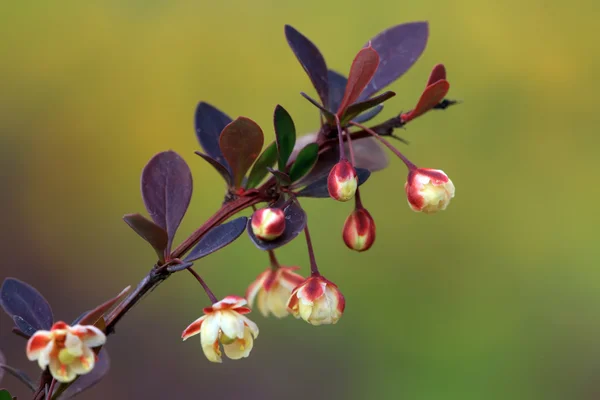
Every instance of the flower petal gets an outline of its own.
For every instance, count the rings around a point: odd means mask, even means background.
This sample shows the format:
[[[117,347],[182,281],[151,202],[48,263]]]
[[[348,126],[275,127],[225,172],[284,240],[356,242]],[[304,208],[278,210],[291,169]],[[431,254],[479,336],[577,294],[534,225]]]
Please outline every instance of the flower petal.
[[[85,345],[89,347],[97,347],[103,345],[106,341],[106,337],[104,333],[98,328],[92,325],[74,325],[70,330],[71,332],[79,337],[83,343]]]
[[[262,272],[256,279],[256,280],[251,283],[247,289],[246,294],[246,298],[251,307],[252,306],[255,298],[259,291],[263,287],[263,283],[270,272],[270,269]]]
[[[231,295],[226,297],[222,300],[212,305],[212,310],[219,310],[231,308],[235,308],[243,306],[247,304],[246,299],[239,296]]]
[[[42,330],[34,333],[28,341],[26,349],[26,353],[29,360],[32,361],[37,360],[40,354],[53,339],[53,335],[51,332]]]
[[[38,365],[39,365],[41,369],[46,369],[50,362],[52,352],[54,351],[55,344],[54,340],[51,340],[43,350],[39,353],[38,358]]]
[[[203,316],[193,322],[183,331],[182,335],[182,339],[185,340],[192,336],[196,335],[200,333],[202,324],[203,322],[207,317],[207,315],[203,315]]]
[[[246,327],[244,330],[243,338],[235,340],[233,343],[229,344],[223,346],[225,354],[231,359],[235,360],[243,358],[248,357],[253,347],[253,339],[250,328]]]
[[[76,378],[76,374],[70,365],[61,364],[57,358],[52,358],[50,361],[50,372],[53,377],[59,382],[63,383],[67,383],[72,381]]]
[[[71,369],[78,375],[83,375],[88,373],[94,368],[95,362],[95,353],[88,347],[83,347],[83,353],[70,364]]]
[[[70,354],[76,357],[81,356],[84,352],[83,348],[83,344],[80,338],[70,332],[67,332],[66,338],[64,343],[66,348]]]
[[[205,355],[209,361],[217,363],[221,363],[222,362],[221,353],[218,340],[216,340],[211,344],[202,345],[202,348]]]
[[[214,342],[218,340],[219,333],[220,327],[221,317],[220,313],[213,313],[215,314],[208,315],[202,324],[200,332],[200,336],[202,347],[209,346],[213,346]]]
[[[256,323],[255,323],[248,318],[244,316],[240,316],[243,321],[246,327],[248,327],[254,338],[257,338],[259,333],[259,329]]]
[[[223,333],[224,334],[231,339],[236,338],[243,338],[244,334],[244,322],[241,317],[242,316],[234,311],[229,311],[225,310],[220,312],[221,316],[220,327]]]
[[[260,312],[263,316],[268,317],[269,313],[269,311],[267,303],[267,295],[268,293],[263,289],[261,289],[258,295],[257,303],[257,307]]]

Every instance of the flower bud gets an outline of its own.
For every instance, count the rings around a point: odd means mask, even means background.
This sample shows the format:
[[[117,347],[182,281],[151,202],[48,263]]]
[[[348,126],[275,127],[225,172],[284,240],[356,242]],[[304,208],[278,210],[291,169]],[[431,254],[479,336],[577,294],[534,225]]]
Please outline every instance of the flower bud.
[[[276,208],[263,208],[258,210],[252,215],[251,224],[252,230],[255,236],[261,240],[270,241],[276,239],[282,235],[285,229],[285,216],[283,210]]]
[[[432,214],[441,210],[445,210],[455,193],[455,188],[452,182],[444,172],[440,170],[419,168],[409,173],[405,188],[409,205],[415,212],[423,212],[427,214]]]
[[[343,230],[343,239],[347,247],[352,250],[360,252],[368,250],[374,244],[376,229],[375,223],[369,212],[363,208],[357,208],[347,217]]]
[[[345,202],[353,198],[358,186],[358,179],[355,168],[346,160],[340,160],[331,170],[328,177],[328,190],[331,197],[336,200]]]
[[[312,325],[335,324],[342,316],[345,306],[345,300],[343,296],[336,285],[321,276],[313,276],[308,278],[300,285],[294,289],[287,305],[289,311],[297,318],[301,318]]]

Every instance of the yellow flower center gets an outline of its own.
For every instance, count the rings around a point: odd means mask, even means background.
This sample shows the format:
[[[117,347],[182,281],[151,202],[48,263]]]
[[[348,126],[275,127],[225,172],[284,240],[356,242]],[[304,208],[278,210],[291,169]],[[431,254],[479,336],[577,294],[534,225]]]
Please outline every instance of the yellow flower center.
[[[61,349],[58,355],[58,358],[61,364],[66,365],[70,364],[74,361],[76,357],[69,352],[68,349],[64,348],[62,349]]]

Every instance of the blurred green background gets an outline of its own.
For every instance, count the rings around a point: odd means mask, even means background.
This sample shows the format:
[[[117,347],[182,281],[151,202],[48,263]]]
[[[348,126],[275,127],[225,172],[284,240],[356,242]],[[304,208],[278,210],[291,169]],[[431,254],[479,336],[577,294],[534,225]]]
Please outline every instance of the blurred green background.
[[[109,1],[5,2],[0,13],[0,202],[2,219],[0,278],[14,276],[34,284],[51,302],[58,319],[70,320],[143,277],[155,261],[154,252],[119,219],[123,213],[143,211],[138,179],[145,162],[157,152],[171,148],[183,155],[192,169],[196,185],[192,205],[179,231],[181,239],[204,221],[221,204],[223,184],[217,174],[192,153],[199,148],[193,130],[193,113],[198,100],[208,101],[234,117],[242,115],[255,119],[272,140],[272,111],[279,102],[294,116],[299,132],[312,132],[319,117],[299,91],[315,92],[284,39],[283,24],[291,24],[318,44],[330,67],[346,74],[357,50],[379,31],[405,21],[429,20],[431,37],[423,57],[405,76],[390,87],[399,95],[387,103],[384,116],[413,107],[434,64],[444,62],[452,86],[448,97],[465,100],[462,105],[421,117],[400,134],[412,142],[404,151],[417,165],[445,170],[457,186],[457,194],[447,211],[432,217],[411,212],[403,194],[405,167],[395,158],[388,169],[374,175],[364,187],[363,200],[378,223],[376,245],[363,255],[347,251],[341,239],[341,227],[352,206],[328,200],[305,200],[320,266],[325,276],[337,283],[347,298],[347,310],[338,325],[315,327],[289,317],[280,321],[251,314],[262,330],[250,359],[209,364],[195,339],[182,343],[179,334],[207,305],[206,296],[188,274],[177,274],[151,294],[125,318],[107,344],[114,365],[108,377],[83,398],[94,399],[248,398],[258,399],[597,399],[600,395],[600,255],[597,229],[600,216],[594,205],[600,194],[594,178],[598,171],[598,85],[597,2],[547,0],[488,2],[465,0],[429,2],[412,1],[191,2]],[[268,258],[245,238],[196,265],[218,296],[239,293],[268,265]],[[11,321],[1,313],[0,346],[11,364],[38,375],[38,367],[25,359],[23,340],[10,334]],[[277,252],[282,263],[309,269],[303,238]],[[1,384],[28,399],[19,383],[9,376]]]

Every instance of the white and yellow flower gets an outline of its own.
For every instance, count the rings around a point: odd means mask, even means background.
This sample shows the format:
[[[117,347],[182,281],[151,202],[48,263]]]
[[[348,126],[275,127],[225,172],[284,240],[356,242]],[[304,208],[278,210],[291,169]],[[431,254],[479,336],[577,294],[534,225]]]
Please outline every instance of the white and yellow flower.
[[[312,325],[333,324],[337,323],[344,311],[345,307],[345,301],[344,297],[335,284],[321,276],[312,276],[304,281],[301,285],[294,289],[287,305],[289,311],[297,318],[301,318]]]
[[[203,351],[209,361],[218,363],[222,362],[220,344],[222,344],[227,357],[234,360],[248,357],[253,347],[253,342],[259,332],[257,325],[245,316],[251,310],[244,306],[248,303],[244,298],[237,296],[227,296],[222,300],[203,310],[205,314],[187,327],[182,334],[182,339],[185,340],[192,336],[199,334]]]
[[[275,269],[269,268],[260,274],[257,279],[247,288],[246,296],[251,308],[256,298],[259,311],[266,317],[272,314],[279,319],[288,315],[287,303],[293,290],[305,280],[302,276],[294,272],[300,267],[284,267],[280,266]]]
[[[96,355],[91,348],[103,345],[106,341],[106,335],[99,329],[90,325],[80,325],[70,326],[63,322],[56,322],[48,332],[43,330],[35,332],[28,341],[26,351],[27,356],[30,361],[37,360],[40,368],[44,369],[49,366],[50,373],[57,381],[65,383],[73,381],[77,375],[83,375],[88,373],[95,367]]]
[[[405,188],[409,205],[414,211],[432,214],[446,209],[450,201],[455,196],[455,188],[452,182],[444,172],[440,170],[418,168],[409,173]]]

